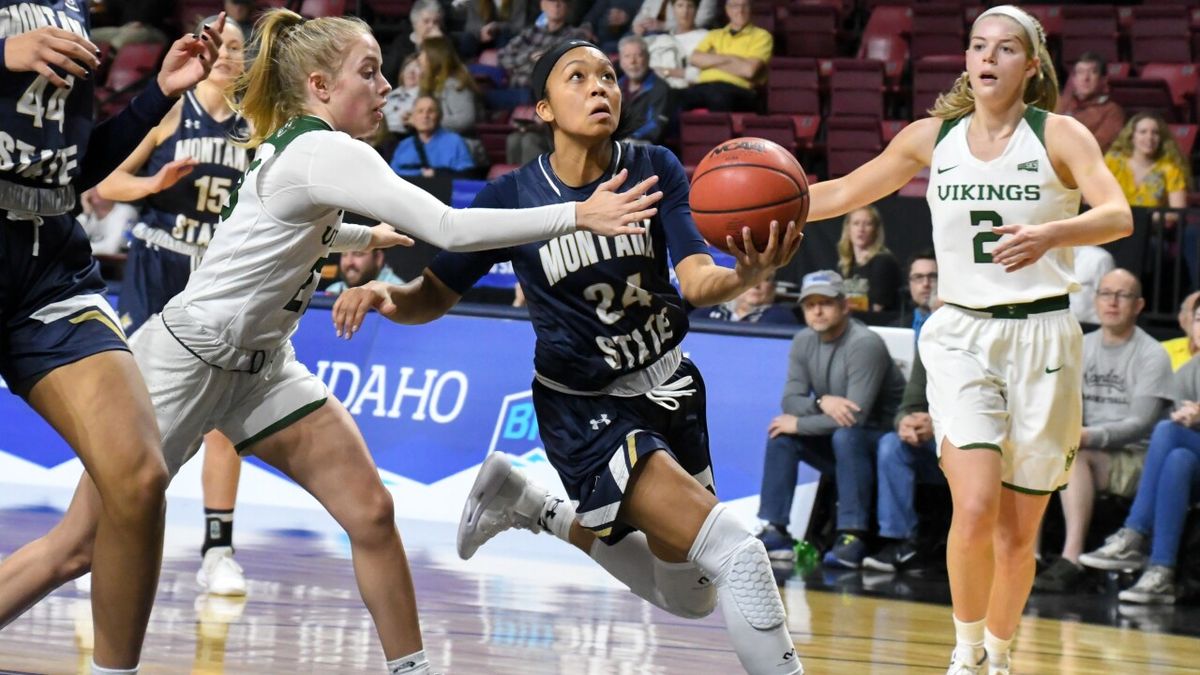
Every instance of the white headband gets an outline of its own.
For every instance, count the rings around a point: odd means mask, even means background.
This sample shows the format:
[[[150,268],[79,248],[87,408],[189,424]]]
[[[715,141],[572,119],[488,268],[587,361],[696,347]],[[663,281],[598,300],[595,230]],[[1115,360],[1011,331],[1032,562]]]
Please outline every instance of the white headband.
[[[1019,8],[1012,5],[998,5],[987,10],[977,17],[975,24],[984,18],[990,16],[1003,16],[1014,20],[1024,29],[1036,54],[1044,44],[1041,33],[1029,14]]]

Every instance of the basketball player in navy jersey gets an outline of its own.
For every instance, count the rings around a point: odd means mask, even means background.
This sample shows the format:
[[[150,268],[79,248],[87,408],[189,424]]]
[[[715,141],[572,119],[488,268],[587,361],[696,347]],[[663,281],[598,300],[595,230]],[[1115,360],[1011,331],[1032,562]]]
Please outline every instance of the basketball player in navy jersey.
[[[94,71],[99,64],[96,47],[88,39],[90,19],[84,0],[0,0],[0,289],[0,373],[9,389],[21,396],[60,433],[78,455],[99,489],[88,494],[101,517],[88,523],[65,519],[43,539],[47,547],[65,538],[84,543],[94,564],[93,614],[95,621],[94,673],[135,673],[158,578],[162,547],[164,496],[167,477],[158,430],[146,387],[131,356],[115,314],[104,298],[105,288],[85,233],[70,215],[78,193],[92,187],[115,168],[173,105],[175,98],[205,77],[217,55],[223,21],[171,44],[159,73],[123,112],[103,124],[93,125]],[[0,605],[27,606],[41,578],[64,571],[22,564],[38,552],[25,551],[3,561],[23,571],[17,582],[0,586]],[[15,618],[16,613],[0,615],[0,627]],[[75,577],[86,569],[70,569]]]
[[[482,253],[440,254],[418,280],[400,287],[376,282],[342,293],[332,313],[339,334],[352,336],[371,307],[398,323],[424,323],[442,315],[497,262],[511,261],[525,293],[536,334],[534,400],[544,445],[572,500],[569,504],[549,496],[496,453],[487,458],[470,493],[459,532],[459,554],[468,559],[490,536],[510,527],[549,531],[583,550],[638,595],[677,616],[704,617],[719,603],[738,657],[750,674],[803,672],[785,624],[784,611],[762,543],[715,498],[707,439],[704,383],[695,365],[682,356],[680,344],[689,328],[682,299],[668,280],[668,256],[675,267],[684,298],[699,307],[730,300],[791,260],[802,238],[793,222],[783,232],[775,222],[765,251],[755,251],[747,228],[735,270],[716,266],[692,219],[688,203],[688,182],[679,161],[665,148],[617,143],[612,137],[620,116],[621,96],[611,61],[591,43],[571,39],[548,51],[535,66],[533,80],[537,114],[553,128],[555,150],[488,185],[475,200],[476,207],[518,208],[586,198],[603,180],[624,169],[633,181],[657,174],[664,198],[642,237],[574,235]]]
[[[245,70],[243,29],[235,22],[227,21],[222,35],[223,43],[210,75],[185,95],[118,169],[96,187],[106,199],[129,202],[146,199],[142,220],[149,232],[137,227],[129,252],[118,308],[123,328],[131,336],[151,315],[159,313],[170,298],[181,292],[209,242],[232,187],[248,166],[248,151],[234,142],[249,135],[247,122],[229,107],[225,92]],[[247,590],[242,568],[233,560],[232,540],[233,514],[241,466],[239,457],[228,439],[217,430],[206,435],[202,479],[206,524],[197,581],[203,589],[215,595],[242,596]],[[216,22],[215,16],[201,20],[201,25]]]

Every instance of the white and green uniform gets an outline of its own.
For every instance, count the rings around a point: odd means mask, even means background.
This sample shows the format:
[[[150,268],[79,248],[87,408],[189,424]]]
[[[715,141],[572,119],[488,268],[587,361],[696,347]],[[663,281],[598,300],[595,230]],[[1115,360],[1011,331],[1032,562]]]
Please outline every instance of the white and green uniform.
[[[972,156],[966,136],[973,116],[944,122],[933,151],[928,194],[940,280],[939,294],[947,304],[924,324],[918,344],[928,373],[927,393],[939,451],[943,437],[958,448],[994,450],[1003,456],[1003,485],[1025,492],[1043,493],[1063,488],[1080,442],[1082,361],[1081,330],[1069,310],[1068,294],[1080,288],[1073,276],[1072,248],[1052,249],[1032,265],[1011,274],[992,261],[991,251],[1002,237],[990,230],[1003,224],[1041,224],[1073,217],[1079,210],[1080,192],[1064,185],[1053,168],[1043,139],[1048,112],[1029,106],[1002,154],[987,163]]]
[[[295,359],[290,339],[315,289],[319,266],[331,250],[359,250],[369,247],[370,228],[341,224],[343,211],[352,211],[390,224],[442,248],[464,251],[508,246],[549,239],[576,231],[574,202],[523,210],[477,209],[456,211],[394,174],[376,151],[313,116],[293,118],[263,143],[229,201],[207,253],[182,292],[138,332],[130,344],[150,390],[163,439],[163,451],[172,475],[198,448],[202,435],[213,428],[221,430],[240,451],[321,407],[329,395],[324,384]]]

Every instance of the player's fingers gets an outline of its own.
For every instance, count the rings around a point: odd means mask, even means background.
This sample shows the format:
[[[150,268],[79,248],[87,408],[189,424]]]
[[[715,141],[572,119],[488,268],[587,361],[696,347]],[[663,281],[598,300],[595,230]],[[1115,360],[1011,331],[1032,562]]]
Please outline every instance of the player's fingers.
[[[749,264],[757,264],[759,257],[759,252],[754,244],[752,234],[749,227],[743,227],[741,231],[743,244]]]
[[[397,240],[396,241],[396,245],[407,247],[411,247],[415,245],[415,240],[408,236],[400,233],[396,233]]]
[[[99,60],[97,57],[100,51],[96,44],[84,37],[67,30],[55,27],[48,27],[47,34],[54,39],[71,42],[79,46],[87,56],[94,60],[95,64],[99,66]]]
[[[337,337],[341,337],[342,321],[346,308],[348,298],[344,295],[336,300],[331,312],[331,318],[335,331]]]
[[[610,178],[597,186],[597,191],[615,191],[624,181],[627,175],[627,169],[622,169]]]
[[[46,56],[46,61],[79,78],[86,78],[90,76],[89,72],[75,57],[76,50],[83,51],[76,44],[64,41],[56,41],[48,45],[50,51]],[[85,63],[90,63],[94,60],[85,56]]]
[[[40,62],[35,65],[35,71],[45,78],[49,83],[58,88],[63,89],[68,88],[69,84],[44,62]]]
[[[623,219],[623,222],[629,224],[638,223],[638,232],[639,234],[645,231],[645,228],[640,224],[644,221],[654,216],[657,212],[657,208],[649,208],[626,215]]]
[[[84,66],[93,69],[98,68],[101,64],[98,49],[90,42],[72,33],[68,33],[68,38],[56,38],[52,44],[56,50]]]
[[[640,182],[628,191],[629,194],[636,195],[646,194],[658,181],[658,176],[654,175]],[[662,197],[662,192],[657,192],[658,197],[653,200],[657,201]]]

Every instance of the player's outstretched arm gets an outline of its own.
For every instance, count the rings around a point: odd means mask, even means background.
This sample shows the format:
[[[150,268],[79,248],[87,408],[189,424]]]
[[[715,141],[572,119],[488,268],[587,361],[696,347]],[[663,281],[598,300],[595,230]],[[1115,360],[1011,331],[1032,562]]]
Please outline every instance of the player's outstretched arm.
[[[1049,115],[1045,132],[1047,153],[1055,170],[1066,185],[1078,185],[1086,202],[1092,205],[1091,209],[1073,218],[1042,224],[1007,224],[992,230],[1006,236],[993,250],[993,261],[1012,273],[1035,262],[1051,248],[1102,244],[1130,235],[1133,230],[1132,213],[1127,200],[1115,178],[1104,162],[1098,143],[1088,129],[1072,117]]]
[[[941,122],[939,118],[924,118],[903,128],[881,154],[842,178],[816,183],[810,186],[810,207],[807,221],[812,222],[837,217],[875,202],[903,187],[922,169],[929,165]]]
[[[347,289],[340,295],[333,308],[332,317],[337,336],[349,339],[359,330],[366,315],[372,308],[393,322],[411,325],[427,323],[441,317],[462,298],[426,268],[421,277],[402,285],[372,281],[360,287]]]
[[[732,237],[727,237],[727,249],[734,252],[736,264],[734,269],[717,266],[708,254],[691,255],[679,262],[675,268],[683,296],[694,306],[701,307],[715,305],[733,299],[744,291],[760,282],[770,272],[789,263],[798,250],[804,236],[792,221],[781,233],[779,222],[772,221],[770,234],[765,248],[760,252],[754,246],[749,228],[743,228],[742,251],[735,246]]]
[[[288,148],[293,158],[281,169],[295,171],[294,178],[281,181],[289,186],[288,199],[302,198],[313,206],[336,207],[388,223],[440,248],[461,252],[492,249],[545,240],[582,229],[606,236],[644,233],[642,222],[655,214],[660,192],[646,194],[658,180],[652,177],[623,192],[616,191],[628,175],[623,171],[601,185],[587,201],[565,203],[526,209],[452,209],[428,193],[396,175],[371,146],[341,134],[327,134],[309,146]],[[306,160],[296,156],[299,150],[308,154]]]
[[[181,115],[182,101],[175,104],[159,125],[152,129],[125,160],[95,187],[101,197],[115,201],[130,202],[139,200],[167,189],[192,172],[199,162],[193,158],[180,158],[166,164],[153,176],[138,175],[153,153],[154,149],[177,129]]]

